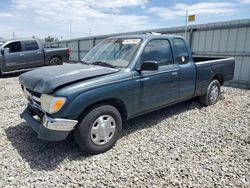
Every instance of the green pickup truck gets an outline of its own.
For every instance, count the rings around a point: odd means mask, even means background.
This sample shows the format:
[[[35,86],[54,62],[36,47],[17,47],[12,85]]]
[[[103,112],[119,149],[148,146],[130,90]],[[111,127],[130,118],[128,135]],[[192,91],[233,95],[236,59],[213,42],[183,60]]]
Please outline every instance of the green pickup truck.
[[[82,61],[76,64],[68,64],[60,66],[43,67],[23,74],[19,77],[20,83],[28,102],[28,106],[20,116],[26,120],[28,125],[36,131],[39,139],[50,141],[55,141],[64,140],[72,132],[78,145],[88,153],[95,154],[107,151],[114,145],[120,135],[124,121],[143,114],[177,103],[196,97],[199,97],[201,104],[205,106],[212,105],[218,101],[220,93],[220,87],[227,81],[233,79],[235,62],[234,58],[224,58],[202,57],[192,56],[191,50],[183,37],[172,35],[154,35],[146,34],[142,35],[123,36],[106,39],[100,43],[95,47],[84,57]]]

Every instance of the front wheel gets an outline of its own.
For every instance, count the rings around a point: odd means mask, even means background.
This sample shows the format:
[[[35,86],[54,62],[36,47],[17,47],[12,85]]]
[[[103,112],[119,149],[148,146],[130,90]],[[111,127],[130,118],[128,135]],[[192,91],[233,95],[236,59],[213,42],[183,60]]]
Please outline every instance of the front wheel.
[[[112,148],[116,142],[120,135],[122,127],[122,119],[120,114],[118,110],[114,107],[110,105],[101,105],[93,108],[83,117],[79,124],[74,131],[74,137],[76,142],[80,148],[88,153],[92,154],[96,154],[104,152]]]
[[[205,94],[206,95],[201,96],[199,99],[200,103],[204,106],[207,106],[215,104],[219,99],[220,93],[220,84],[218,80],[212,80],[209,85]]]

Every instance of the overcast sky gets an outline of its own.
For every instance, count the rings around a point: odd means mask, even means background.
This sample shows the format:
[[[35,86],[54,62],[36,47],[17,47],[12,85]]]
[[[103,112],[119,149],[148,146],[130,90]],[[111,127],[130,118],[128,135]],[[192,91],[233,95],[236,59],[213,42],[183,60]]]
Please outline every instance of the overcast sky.
[[[95,35],[115,33],[148,29],[169,27],[176,26],[181,26],[185,24],[185,13],[188,8],[190,14],[196,14],[197,20],[191,24],[201,23],[250,18],[250,0],[239,0],[223,1],[211,0],[205,1],[189,0],[183,0],[179,1],[175,0],[0,0],[0,20],[1,24],[0,31],[0,37],[8,38],[12,38],[14,32],[17,37],[30,37],[35,36],[39,38],[43,38],[49,35],[64,39],[70,38],[70,21],[72,26],[71,38],[84,37],[89,35],[89,30],[91,30],[91,35]]]

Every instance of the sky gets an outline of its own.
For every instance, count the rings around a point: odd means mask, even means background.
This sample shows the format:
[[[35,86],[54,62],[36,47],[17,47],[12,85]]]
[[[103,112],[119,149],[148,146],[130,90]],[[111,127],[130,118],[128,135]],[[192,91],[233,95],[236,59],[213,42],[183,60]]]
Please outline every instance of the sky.
[[[38,38],[44,38],[48,36],[57,37],[61,39],[77,38],[82,37],[124,32],[137,31],[148,29],[164,28],[185,25],[186,9],[189,15],[196,14],[196,21],[188,24],[194,24],[207,23],[240,19],[246,19],[250,18],[250,0],[234,0],[226,1],[208,0],[204,1],[192,0],[183,0],[179,1],[175,0],[0,0],[0,37],[8,39],[13,37],[13,31],[18,38],[34,36]]]

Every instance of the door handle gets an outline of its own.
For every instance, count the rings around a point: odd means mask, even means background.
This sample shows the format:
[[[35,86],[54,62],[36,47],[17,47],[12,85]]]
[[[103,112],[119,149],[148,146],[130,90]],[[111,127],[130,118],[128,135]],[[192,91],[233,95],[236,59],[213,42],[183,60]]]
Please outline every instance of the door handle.
[[[41,54],[43,52],[37,52],[37,54]]]
[[[135,80],[138,81],[146,81],[151,79],[148,77],[144,77],[146,78],[142,78]]]
[[[26,54],[20,54],[20,56],[24,56]]]
[[[178,75],[178,73],[177,72],[173,72],[171,73],[172,77],[177,77]]]

